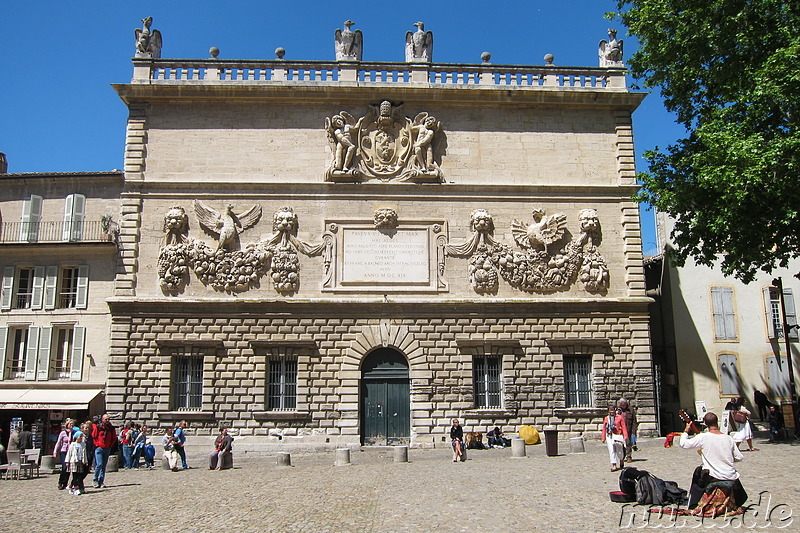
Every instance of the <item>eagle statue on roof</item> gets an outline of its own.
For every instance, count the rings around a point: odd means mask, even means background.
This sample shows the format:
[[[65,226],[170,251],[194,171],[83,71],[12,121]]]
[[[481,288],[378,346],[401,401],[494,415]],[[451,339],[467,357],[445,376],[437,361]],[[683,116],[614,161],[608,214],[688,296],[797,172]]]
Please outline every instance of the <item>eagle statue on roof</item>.
[[[361,30],[351,30],[351,27],[355,22],[348,20],[343,23],[345,28],[343,32],[340,28],[335,30],[335,47],[336,61],[361,61],[363,48],[363,36]]]
[[[218,235],[218,243],[217,250],[232,250],[237,243],[239,234],[256,224],[261,217],[262,211],[260,205],[256,204],[246,211],[240,214],[233,213],[233,205],[227,204],[222,214],[196,200],[194,204],[195,213],[201,225],[213,234]]]
[[[406,62],[417,63],[423,62],[428,63],[432,62],[433,39],[433,35],[431,31],[424,31],[424,22],[417,22],[413,25],[417,27],[417,32],[408,31],[406,35],[406,49],[405,47]]]
[[[160,31],[150,29],[153,21],[152,17],[147,17],[142,19],[143,29],[135,28],[136,48],[135,57],[140,58],[146,58],[157,59],[161,58],[162,39]]]

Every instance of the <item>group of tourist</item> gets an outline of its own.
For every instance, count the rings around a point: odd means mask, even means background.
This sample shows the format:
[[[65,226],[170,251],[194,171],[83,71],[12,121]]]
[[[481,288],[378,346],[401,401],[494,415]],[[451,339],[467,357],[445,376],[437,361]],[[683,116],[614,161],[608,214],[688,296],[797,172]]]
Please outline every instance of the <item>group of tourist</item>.
[[[118,435],[107,413],[101,417],[95,417],[77,426],[75,420],[68,419],[64,422],[55,444],[53,456],[59,460],[61,467],[58,483],[58,490],[69,488],[69,493],[77,495],[86,493],[84,479],[93,468],[93,488],[105,488],[105,475],[109,457],[119,451],[122,455],[122,468],[127,469],[138,469],[143,458],[146,468],[153,468],[156,451],[152,443],[147,426],[126,422]],[[172,472],[188,468],[185,449],[187,421],[181,421],[176,428],[168,428],[161,442],[165,457]],[[233,438],[228,433],[227,428],[221,428],[219,436],[215,439],[215,447],[209,458],[209,469],[230,468]],[[23,430],[10,441],[10,446],[20,444],[30,447]]]

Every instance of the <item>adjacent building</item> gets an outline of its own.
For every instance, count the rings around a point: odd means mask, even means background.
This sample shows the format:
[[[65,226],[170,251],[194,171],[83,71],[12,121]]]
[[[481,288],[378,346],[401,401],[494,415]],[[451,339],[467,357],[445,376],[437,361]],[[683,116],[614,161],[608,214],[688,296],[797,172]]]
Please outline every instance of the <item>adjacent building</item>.
[[[0,299],[0,424],[7,440],[11,421],[33,424],[36,438],[47,440],[52,431],[57,432],[63,417],[84,417],[103,409],[108,368],[110,317],[106,299],[112,296],[118,256],[116,240],[116,221],[123,184],[123,172],[0,174],[0,269],[2,276]]]
[[[754,390],[759,389],[775,404],[789,403],[791,399],[786,342],[779,289],[774,280],[780,278],[788,328],[788,344],[795,359],[798,334],[794,296],[800,288],[800,283],[794,275],[800,268],[797,262],[768,274],[759,275],[752,283],[746,285],[733,278],[723,276],[719,269],[696,265],[689,260],[684,267],[675,267],[661,256],[647,259],[648,283],[653,289],[654,303],[651,310],[654,365],[659,379],[658,396],[661,407],[660,418],[662,431],[671,431],[680,426],[677,411],[682,408],[694,411],[696,401],[703,402],[710,411],[720,412],[731,399],[742,396],[758,420],[758,410],[754,403]],[[660,241],[669,247],[668,236],[672,229],[672,219],[660,212],[657,216],[657,225]]]

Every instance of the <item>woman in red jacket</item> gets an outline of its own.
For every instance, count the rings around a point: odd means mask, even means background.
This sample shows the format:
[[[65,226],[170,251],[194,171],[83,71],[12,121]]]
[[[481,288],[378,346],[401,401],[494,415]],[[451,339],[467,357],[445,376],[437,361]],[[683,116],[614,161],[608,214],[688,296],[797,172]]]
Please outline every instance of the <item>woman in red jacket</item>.
[[[625,449],[625,443],[629,438],[627,426],[622,415],[618,413],[614,405],[610,405],[608,415],[604,418],[601,438],[602,442],[606,443],[608,448],[612,472],[622,467]]]
[[[93,487],[98,488],[105,487],[104,482],[106,466],[112,449],[117,440],[116,430],[110,421],[110,416],[107,414],[103,414],[100,424],[95,425],[92,431],[92,437],[95,447],[95,469],[93,479]]]

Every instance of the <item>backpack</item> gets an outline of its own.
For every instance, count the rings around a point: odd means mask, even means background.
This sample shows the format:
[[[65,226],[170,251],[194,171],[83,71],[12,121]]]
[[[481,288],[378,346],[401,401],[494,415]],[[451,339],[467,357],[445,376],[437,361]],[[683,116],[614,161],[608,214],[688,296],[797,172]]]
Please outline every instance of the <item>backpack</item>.
[[[649,472],[632,467],[624,467],[620,473],[619,478],[620,491],[630,496],[636,496],[636,483],[641,477],[648,476]]]

